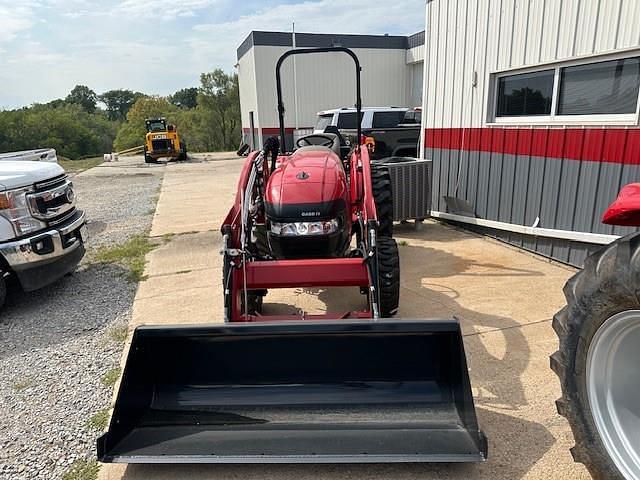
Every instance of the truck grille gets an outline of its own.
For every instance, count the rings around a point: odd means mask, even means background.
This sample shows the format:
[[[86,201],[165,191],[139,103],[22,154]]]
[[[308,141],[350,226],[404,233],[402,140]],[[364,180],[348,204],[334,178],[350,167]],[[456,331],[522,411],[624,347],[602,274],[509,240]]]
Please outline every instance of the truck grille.
[[[26,196],[31,214],[36,218],[47,222],[51,225],[58,223],[73,214],[75,210],[76,200],[72,182],[65,176],[61,176],[35,185],[36,191]]]
[[[160,139],[158,140],[152,140],[152,147],[153,151],[164,151],[169,150],[172,148],[172,144],[170,139]]]
[[[45,191],[59,186],[66,183],[67,177],[65,173],[47,180],[35,183],[34,187],[37,192]]]

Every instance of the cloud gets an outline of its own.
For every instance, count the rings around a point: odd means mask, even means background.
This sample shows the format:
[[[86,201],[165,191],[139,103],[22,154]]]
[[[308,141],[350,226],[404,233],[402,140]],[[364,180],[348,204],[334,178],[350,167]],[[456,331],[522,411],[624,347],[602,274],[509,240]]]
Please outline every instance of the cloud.
[[[181,88],[198,85],[200,73],[220,68],[231,72],[236,61],[236,49],[252,30],[290,30],[292,21],[296,21],[296,32],[383,34],[410,34],[424,28],[424,0],[408,0],[393,3],[364,0],[303,0],[297,3],[293,0],[218,0],[103,0],[99,1],[71,0],[0,0],[0,57],[0,84],[7,86],[0,93],[0,108],[10,108],[63,97],[77,84],[87,85],[98,93],[115,88],[126,88],[152,94],[167,95]]]
[[[20,32],[30,29],[34,23],[33,15],[34,17],[33,9],[28,6],[7,6],[0,4],[0,43],[8,42],[14,39]]]
[[[320,0],[269,7],[264,7],[252,13],[242,15],[234,20],[220,23],[203,23],[195,25],[193,34],[186,39],[190,46],[189,51],[194,63],[200,65],[220,65],[229,66],[235,64],[236,50],[251,30],[290,31],[293,21],[297,32],[317,33],[368,34],[411,34],[424,29],[424,0],[407,0],[391,4],[387,2],[374,3],[369,0],[350,0],[347,6],[343,0]]]
[[[122,14],[136,17],[159,18],[167,21],[177,17],[191,17],[195,16],[197,11],[203,9],[213,7],[219,0],[174,0],[166,4],[153,0],[123,0],[114,8],[114,14],[118,15]]]

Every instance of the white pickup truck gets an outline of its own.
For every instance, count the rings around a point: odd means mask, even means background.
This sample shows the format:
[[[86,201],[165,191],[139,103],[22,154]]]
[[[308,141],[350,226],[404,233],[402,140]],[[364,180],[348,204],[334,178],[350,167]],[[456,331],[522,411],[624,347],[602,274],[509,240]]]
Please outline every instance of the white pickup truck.
[[[0,160],[21,161],[40,161],[57,163],[58,160],[56,150],[52,148],[47,148],[45,149],[39,149],[4,153],[0,153]]]
[[[85,253],[86,223],[84,212],[76,208],[76,201],[73,185],[59,164],[48,161],[16,161],[0,159],[0,306],[4,303],[6,296],[6,278],[13,275],[25,291],[35,290],[51,283],[75,269]]]

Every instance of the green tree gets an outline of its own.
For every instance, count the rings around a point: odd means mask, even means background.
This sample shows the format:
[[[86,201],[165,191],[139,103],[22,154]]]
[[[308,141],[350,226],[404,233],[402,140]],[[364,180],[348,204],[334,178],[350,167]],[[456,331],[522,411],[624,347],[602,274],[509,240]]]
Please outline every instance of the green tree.
[[[177,119],[178,107],[172,104],[165,98],[157,96],[151,96],[149,97],[141,97],[135,102],[128,112],[126,118],[126,122],[121,125],[117,133],[114,144],[115,150],[122,150],[140,145],[144,142],[146,132],[145,119],[153,117],[165,117],[168,123],[174,123],[178,124]]]
[[[0,151],[11,151],[41,148],[55,148],[60,155],[71,158],[100,155],[111,150],[112,145],[115,135],[116,124],[108,120],[103,113],[89,114],[78,105],[71,103],[66,103],[55,106],[49,105],[35,105],[31,107],[10,111],[0,112]]]
[[[198,87],[192,87],[190,88],[186,88],[179,90],[172,95],[169,99],[170,102],[177,106],[188,109],[194,109],[197,105]]]
[[[109,120],[116,121],[124,120],[129,110],[138,99],[145,95],[141,93],[123,89],[116,89],[114,90],[106,91],[98,97],[101,102],[105,104],[107,113]]]
[[[92,113],[96,112],[98,98],[95,92],[88,87],[83,85],[76,85],[71,91],[65,100],[68,103],[78,104],[85,112]]]
[[[240,112],[238,79],[237,74],[228,74],[219,68],[212,72],[200,74],[201,85],[198,96],[198,108],[201,108],[202,116],[201,120],[214,128],[210,133],[213,149],[228,150],[236,148],[240,135]]]

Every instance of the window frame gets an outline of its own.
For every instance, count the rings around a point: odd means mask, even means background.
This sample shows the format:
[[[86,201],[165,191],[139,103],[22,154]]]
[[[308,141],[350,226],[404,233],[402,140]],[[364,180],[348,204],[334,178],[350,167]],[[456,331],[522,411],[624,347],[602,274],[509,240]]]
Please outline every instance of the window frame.
[[[514,68],[490,73],[491,83],[488,100],[490,106],[489,111],[488,125],[518,125],[527,124],[550,125],[573,125],[596,124],[625,125],[638,125],[640,117],[640,86],[639,89],[635,112],[624,114],[597,114],[575,115],[557,115],[558,101],[560,92],[561,68],[584,65],[622,59],[640,57],[640,50],[636,49],[609,54],[585,56],[565,61],[549,63],[543,63],[524,68]],[[554,69],[554,81],[552,93],[551,115],[524,116],[497,116],[499,78],[525,73],[537,72]]]

